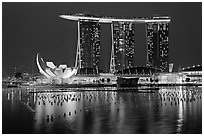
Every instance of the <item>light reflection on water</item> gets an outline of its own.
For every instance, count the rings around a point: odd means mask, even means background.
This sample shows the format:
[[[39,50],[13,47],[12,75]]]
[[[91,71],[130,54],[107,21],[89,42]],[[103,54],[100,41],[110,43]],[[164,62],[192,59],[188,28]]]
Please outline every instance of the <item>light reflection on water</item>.
[[[59,92],[60,90],[55,89],[51,90],[47,89],[40,89],[40,91],[46,91],[39,93],[30,93],[39,90],[33,89],[3,89],[3,107],[2,105],[3,113],[3,133],[99,133],[97,134],[104,133],[149,133],[202,133],[202,88],[194,87],[168,87],[160,88],[156,93],[139,93],[132,91],[127,92],[107,91],[79,91]]]

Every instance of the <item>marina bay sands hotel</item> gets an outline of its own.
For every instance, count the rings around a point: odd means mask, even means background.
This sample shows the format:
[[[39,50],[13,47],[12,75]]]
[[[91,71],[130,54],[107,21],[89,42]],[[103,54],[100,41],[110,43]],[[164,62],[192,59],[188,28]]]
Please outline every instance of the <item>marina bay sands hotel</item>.
[[[137,23],[145,23],[146,29],[147,57],[146,64],[147,67],[151,67],[159,69],[164,72],[168,72],[169,62],[169,29],[170,17],[164,17],[132,18],[125,18],[103,17],[80,14],[76,14],[72,15],[60,15],[60,17],[65,19],[77,21],[78,25],[78,35],[76,59],[75,63],[75,67],[78,67],[79,69],[88,68],[98,69],[99,64],[100,50],[100,37],[101,23],[107,23],[111,25],[111,32],[112,44],[110,64],[110,73],[113,73],[123,69],[128,68],[134,67],[134,47],[135,43],[134,38],[135,33],[134,26]]]

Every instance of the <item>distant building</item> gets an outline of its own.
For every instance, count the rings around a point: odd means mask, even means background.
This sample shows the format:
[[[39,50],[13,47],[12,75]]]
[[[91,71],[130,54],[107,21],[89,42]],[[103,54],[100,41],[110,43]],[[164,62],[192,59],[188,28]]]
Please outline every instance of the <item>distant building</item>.
[[[200,65],[196,65],[198,66],[193,66],[185,68],[183,68],[181,72],[179,72],[186,76],[185,81],[185,82],[190,83],[198,83],[202,84],[202,66]]]
[[[112,50],[113,50],[111,56],[112,63],[114,63],[115,67],[114,67],[116,71],[127,68],[133,67],[134,59],[134,26],[133,22],[123,21],[113,21],[111,25],[112,25],[112,39],[113,37]],[[114,70],[111,68],[110,68],[111,69],[110,71]]]
[[[170,73],[174,70],[173,69],[174,64],[172,63],[170,63],[169,66],[169,71]]]
[[[98,64],[99,66],[100,48],[100,24],[98,21],[90,20],[79,20],[78,22],[79,28],[78,30],[79,32],[77,53],[78,61],[77,67],[82,68],[91,68],[95,69],[99,67]]]
[[[193,84],[202,85],[202,66],[198,65],[197,66],[187,67],[188,68],[183,68],[181,72],[165,73],[166,72],[160,73],[158,73],[154,75],[158,80],[158,84]]]
[[[169,23],[167,22],[148,22],[147,24],[146,22],[147,38],[147,66],[158,68],[162,70],[164,72],[168,72],[169,64]]]
[[[179,73],[158,73],[160,74],[156,75],[156,77],[158,80],[158,84],[182,84],[183,83],[183,79],[185,78],[183,74]]]

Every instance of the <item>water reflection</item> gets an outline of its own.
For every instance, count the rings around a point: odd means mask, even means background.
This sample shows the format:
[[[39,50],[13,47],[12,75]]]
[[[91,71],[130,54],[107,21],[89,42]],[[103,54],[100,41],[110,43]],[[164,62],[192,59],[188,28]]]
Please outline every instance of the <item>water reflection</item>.
[[[63,92],[57,89],[40,89],[41,93],[32,93],[40,90],[34,89],[3,89],[3,103],[7,104],[7,106],[3,106],[3,118],[5,117],[3,121],[3,130],[9,130],[5,122],[9,122],[6,118],[10,117],[5,113],[6,109],[10,108],[12,114],[17,114],[17,108],[21,105],[25,106],[24,112],[33,116],[33,120],[29,122],[32,128],[30,133],[105,133],[202,133],[202,94],[201,92],[202,88],[194,87],[168,87],[158,89],[158,92],[152,93],[137,93],[133,91],[124,92],[110,91],[74,91]],[[22,117],[26,119],[26,116]]]

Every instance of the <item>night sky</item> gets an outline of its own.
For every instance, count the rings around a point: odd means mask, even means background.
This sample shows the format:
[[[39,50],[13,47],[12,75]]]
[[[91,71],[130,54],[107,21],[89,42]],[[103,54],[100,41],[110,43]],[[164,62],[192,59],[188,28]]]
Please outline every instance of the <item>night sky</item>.
[[[169,40],[170,38],[169,48],[170,62],[175,63],[174,71],[177,71],[179,66],[184,67],[195,65],[202,65],[202,3],[136,3],[104,3],[87,3],[30,3],[4,3],[2,5],[2,64],[3,76],[12,75],[16,67],[17,71],[28,71],[30,74],[33,68],[33,73],[37,73],[38,71],[35,60],[36,54],[38,51],[44,59],[48,61],[52,61],[57,65],[65,63],[69,66],[74,66],[77,41],[77,22],[63,19],[57,15],[64,14],[87,13],[104,16],[127,17],[149,17],[155,15],[159,15],[161,16],[166,15],[171,17]],[[111,44],[111,35],[110,24],[101,24],[101,48],[100,67],[104,72],[108,72],[109,67]],[[145,24],[136,24],[135,29],[135,66],[145,65],[146,57],[146,49],[145,28]]]

